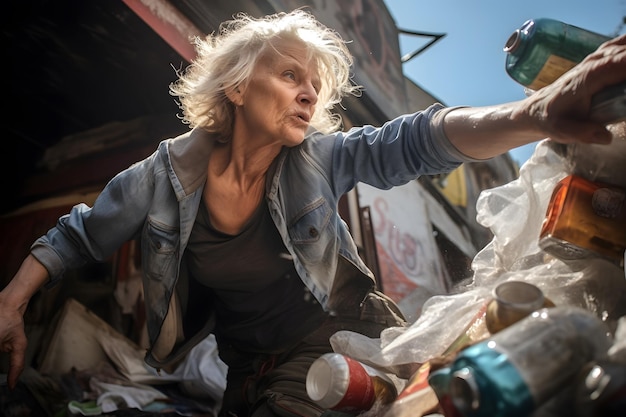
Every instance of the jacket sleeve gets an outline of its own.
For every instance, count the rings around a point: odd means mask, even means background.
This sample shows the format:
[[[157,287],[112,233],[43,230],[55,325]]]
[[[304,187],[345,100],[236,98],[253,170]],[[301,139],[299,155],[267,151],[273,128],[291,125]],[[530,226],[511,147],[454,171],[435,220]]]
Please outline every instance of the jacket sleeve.
[[[367,126],[352,129],[345,133],[337,133],[332,160],[333,177],[338,193],[346,192],[360,181],[381,189],[386,189],[404,184],[422,175],[431,175],[450,172],[465,162],[478,161],[459,152],[451,143],[444,133],[442,122],[446,113],[453,109],[435,103],[423,111],[400,116],[379,127]]]
[[[141,229],[151,204],[154,187],[154,160],[159,156],[155,151],[153,155],[117,174],[104,188],[91,208],[82,202],[73,207],[69,213],[59,218],[55,226],[35,241],[31,247],[31,254],[45,266],[50,276],[50,280],[47,286],[51,286],[58,282],[67,270],[77,268],[91,262],[100,262],[106,260],[125,242],[133,238]]]

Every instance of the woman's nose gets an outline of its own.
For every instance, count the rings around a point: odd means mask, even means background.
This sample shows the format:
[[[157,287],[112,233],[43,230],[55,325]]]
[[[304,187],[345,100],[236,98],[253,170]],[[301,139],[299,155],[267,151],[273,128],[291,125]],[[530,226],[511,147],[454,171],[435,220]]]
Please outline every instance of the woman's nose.
[[[309,83],[309,84],[304,86],[303,90],[300,95],[299,98],[300,101],[314,105],[317,103],[318,98],[318,94],[316,89],[313,85]]]

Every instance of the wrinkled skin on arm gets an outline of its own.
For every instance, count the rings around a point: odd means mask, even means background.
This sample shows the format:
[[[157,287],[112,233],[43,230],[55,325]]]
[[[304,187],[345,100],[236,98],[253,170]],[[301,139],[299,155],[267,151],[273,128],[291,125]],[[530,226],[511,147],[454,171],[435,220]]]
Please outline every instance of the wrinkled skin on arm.
[[[583,143],[610,144],[612,136],[605,125],[590,119],[591,102],[593,95],[610,86],[626,81],[626,35],[622,35],[606,42],[577,65],[554,82],[520,101],[500,105],[472,108],[461,108],[446,115],[444,129],[452,143],[463,153],[478,159],[484,159],[499,155],[513,148],[547,138],[560,143]]]

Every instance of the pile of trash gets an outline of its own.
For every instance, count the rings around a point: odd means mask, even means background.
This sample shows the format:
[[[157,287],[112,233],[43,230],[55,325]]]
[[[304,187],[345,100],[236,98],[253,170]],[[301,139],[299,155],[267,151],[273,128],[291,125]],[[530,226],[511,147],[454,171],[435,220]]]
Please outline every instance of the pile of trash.
[[[539,238],[554,189],[561,180],[572,174],[593,182],[612,184],[626,191],[626,123],[611,125],[615,138],[610,146],[592,145],[559,145],[547,140],[538,143],[532,157],[521,167],[519,178],[503,186],[483,191],[477,203],[478,221],[493,232],[493,240],[477,254],[472,262],[473,280],[461,285],[450,294],[434,296],[425,303],[421,315],[409,327],[386,329],[379,339],[371,339],[350,331],[337,332],[330,340],[335,351],[386,374],[400,393],[391,404],[375,403],[371,409],[351,412],[363,416],[403,417],[407,416],[486,417],[513,416],[554,417],[560,416],[595,417],[618,416],[626,407],[626,277],[623,259],[611,259],[588,252],[580,258],[563,259],[542,249],[539,244]],[[550,305],[542,305],[543,319],[529,316],[504,329],[506,339],[486,329],[487,308],[494,299],[494,291],[501,283],[522,282],[537,288]],[[484,351],[487,347],[482,342],[503,351],[496,360],[517,362],[518,373],[525,374],[519,384],[529,392],[500,392]],[[622,222],[626,221],[626,202],[623,192],[617,205]],[[599,332],[608,338],[603,346],[597,339],[598,331],[591,331],[593,325],[601,326]],[[626,227],[615,230],[623,245],[626,240]],[[535,356],[520,362],[519,356],[530,355],[529,348]],[[552,380],[549,392],[541,376]],[[508,346],[507,339],[518,340],[518,346]],[[524,395],[532,404],[522,404]],[[533,321],[544,321],[540,328]],[[564,336],[564,328],[569,328],[571,332]],[[449,374],[455,372],[452,383]]]

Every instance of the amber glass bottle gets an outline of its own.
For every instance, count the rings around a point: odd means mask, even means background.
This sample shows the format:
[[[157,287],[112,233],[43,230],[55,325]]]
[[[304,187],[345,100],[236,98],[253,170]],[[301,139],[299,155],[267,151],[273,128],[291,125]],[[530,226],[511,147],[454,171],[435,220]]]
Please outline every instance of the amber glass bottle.
[[[609,184],[591,181],[575,175],[569,175],[560,181],[556,186],[551,197],[540,233],[539,246],[545,251],[563,259],[579,259],[594,255],[599,255],[618,263],[623,262],[626,245],[626,191],[620,187]]]

